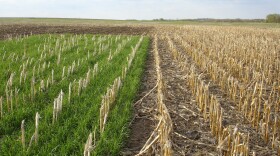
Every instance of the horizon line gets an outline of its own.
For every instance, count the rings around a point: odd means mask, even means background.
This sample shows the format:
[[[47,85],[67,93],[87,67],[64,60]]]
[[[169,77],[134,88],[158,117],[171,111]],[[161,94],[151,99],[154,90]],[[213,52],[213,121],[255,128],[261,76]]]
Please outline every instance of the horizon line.
[[[103,18],[105,19],[99,18],[86,18],[68,17],[19,17],[13,16],[15,17],[0,17],[1,18],[8,18],[12,19],[12,18],[29,19],[71,19],[88,20],[108,20],[123,21],[127,21],[131,20],[138,21],[145,21],[162,20],[178,21],[183,20],[265,20],[265,18],[212,18],[208,17],[196,18],[180,18],[176,19],[172,18],[162,18],[146,19],[111,19]]]

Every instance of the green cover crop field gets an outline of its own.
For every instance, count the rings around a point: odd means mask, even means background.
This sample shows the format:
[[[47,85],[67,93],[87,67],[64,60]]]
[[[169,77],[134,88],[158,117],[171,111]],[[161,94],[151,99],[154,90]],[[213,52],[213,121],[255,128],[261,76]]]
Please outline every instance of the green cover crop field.
[[[0,41],[0,106],[1,110],[0,123],[0,155],[98,155],[118,155],[127,136],[128,130],[128,125],[132,116],[132,105],[139,87],[149,44],[149,38],[140,36],[90,35],[77,35],[63,34],[61,35],[44,35],[24,36],[6,40]]]

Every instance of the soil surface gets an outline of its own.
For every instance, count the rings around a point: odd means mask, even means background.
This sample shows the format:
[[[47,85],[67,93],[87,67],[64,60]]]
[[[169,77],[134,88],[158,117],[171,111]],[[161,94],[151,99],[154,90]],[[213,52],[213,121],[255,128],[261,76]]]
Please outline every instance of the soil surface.
[[[4,39],[6,38],[13,37],[21,35],[42,34],[55,33],[59,34],[63,33],[84,34],[113,34],[132,35],[136,35],[149,34],[152,32],[153,28],[154,27],[144,26],[98,26],[57,26],[37,25],[0,25],[0,39]]]
[[[156,115],[156,110],[155,112],[156,107],[157,95],[156,88],[155,88],[157,80],[156,74],[155,62],[152,50],[152,45],[150,45],[150,47],[146,63],[145,70],[143,74],[142,83],[141,87],[137,96],[136,101],[134,105],[134,119],[131,124],[130,126],[131,130],[130,136],[124,149],[123,150],[122,155],[134,155],[138,153],[144,145],[150,136],[155,127],[157,123],[158,122],[154,120],[154,115]]]

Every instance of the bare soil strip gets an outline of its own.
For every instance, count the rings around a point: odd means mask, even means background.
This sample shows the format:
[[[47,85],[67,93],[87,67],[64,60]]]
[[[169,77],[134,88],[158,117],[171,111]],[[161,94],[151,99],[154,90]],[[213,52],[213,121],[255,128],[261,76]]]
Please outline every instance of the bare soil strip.
[[[84,34],[111,34],[120,35],[118,34],[127,35],[136,35],[149,34],[152,32],[153,28],[154,27],[146,26],[96,26],[59,26],[37,25],[0,25],[0,39],[4,39],[21,35],[42,34],[55,33],[59,34],[63,33]]]
[[[124,149],[123,150],[122,155],[134,155],[138,154],[138,153],[146,142],[149,137],[154,129],[157,123],[154,119],[154,115],[156,115],[156,101],[157,93],[155,88],[157,80],[156,74],[155,63],[155,62],[152,50],[152,46],[150,44],[150,48],[149,50],[145,69],[142,80],[142,84],[135,102],[134,106],[134,119],[131,124],[130,128],[131,132],[128,139]]]

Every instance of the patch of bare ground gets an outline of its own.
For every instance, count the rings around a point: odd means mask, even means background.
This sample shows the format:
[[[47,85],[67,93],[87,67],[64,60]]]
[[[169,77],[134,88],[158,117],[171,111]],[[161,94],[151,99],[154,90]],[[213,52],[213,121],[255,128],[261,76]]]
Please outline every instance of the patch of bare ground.
[[[153,31],[153,27],[149,26],[114,26],[108,25],[104,26],[100,25],[90,26],[92,25],[78,26],[75,25],[71,26],[63,25],[59,26],[45,25],[24,25],[16,24],[18,25],[12,24],[14,25],[0,25],[0,39],[4,39],[21,35],[42,34],[56,33],[59,34],[63,33],[82,34],[109,34],[120,35],[118,34],[127,35],[136,35],[149,34]]]

